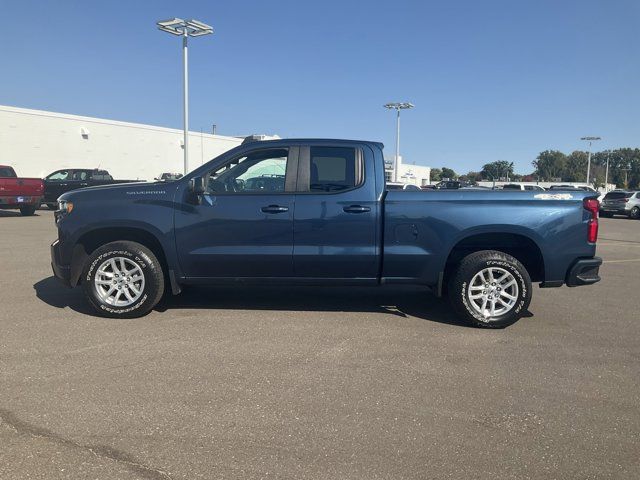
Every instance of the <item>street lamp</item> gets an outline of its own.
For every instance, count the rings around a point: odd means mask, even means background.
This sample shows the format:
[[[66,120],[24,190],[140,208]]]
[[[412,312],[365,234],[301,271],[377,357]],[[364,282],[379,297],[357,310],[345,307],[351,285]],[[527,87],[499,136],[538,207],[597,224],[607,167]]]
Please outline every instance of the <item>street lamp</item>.
[[[178,18],[162,21],[158,21],[157,25],[159,29],[170,34],[183,37],[183,104],[184,154],[184,174],[188,174],[188,55],[187,40],[189,36],[196,37],[214,33],[212,27],[202,22],[193,19],[185,20]]]
[[[396,153],[394,161],[393,179],[394,183],[398,181],[399,160],[399,156],[400,122],[400,111],[404,109],[409,109],[414,108],[414,105],[408,102],[397,102],[393,103],[388,103],[383,106],[390,110],[397,110],[396,135]]]
[[[607,153],[606,171],[605,174],[605,192],[608,192],[608,179],[609,167],[611,152],[611,150],[610,149]]]
[[[591,154],[591,150],[592,142],[595,141],[601,140],[601,137],[593,136],[587,136],[585,137],[581,137],[581,140],[590,142],[589,143],[588,158],[587,175],[587,179],[586,180],[588,186],[590,183],[590,172]]]

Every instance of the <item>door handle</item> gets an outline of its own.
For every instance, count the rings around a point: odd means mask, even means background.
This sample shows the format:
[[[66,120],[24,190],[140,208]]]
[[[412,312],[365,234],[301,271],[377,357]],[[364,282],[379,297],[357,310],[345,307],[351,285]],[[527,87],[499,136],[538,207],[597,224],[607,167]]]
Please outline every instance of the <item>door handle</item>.
[[[290,209],[289,208],[284,206],[274,205],[270,205],[261,208],[261,211],[265,213],[274,214],[286,212]]]
[[[343,211],[347,213],[363,213],[371,211],[370,207],[363,206],[359,205],[349,205],[351,206],[347,206],[343,207]]]

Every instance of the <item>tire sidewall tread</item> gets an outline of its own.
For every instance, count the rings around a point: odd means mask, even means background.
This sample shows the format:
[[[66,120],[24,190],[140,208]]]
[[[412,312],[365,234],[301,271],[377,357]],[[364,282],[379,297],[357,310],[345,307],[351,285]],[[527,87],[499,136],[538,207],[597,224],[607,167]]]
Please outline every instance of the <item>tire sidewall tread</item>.
[[[149,313],[160,300],[164,292],[164,277],[161,265],[156,256],[146,247],[136,242],[130,241],[117,241],[103,245],[90,254],[85,264],[81,278],[84,292],[88,301],[100,316],[114,318],[135,318]],[[140,267],[145,278],[145,286],[142,296],[132,305],[124,307],[116,307],[106,304],[100,300],[95,289],[94,280],[97,268],[102,263],[112,257],[125,257],[134,262]]]
[[[515,258],[505,253],[499,251],[485,250],[470,254],[463,258],[452,278],[449,285],[449,296],[453,307],[460,316],[474,326],[485,328],[503,328],[517,322],[527,310],[531,301],[532,289],[531,280],[525,267]],[[469,283],[479,271],[492,267],[503,268],[513,275],[518,284],[518,299],[516,305],[508,312],[488,321],[470,305],[467,294]]]

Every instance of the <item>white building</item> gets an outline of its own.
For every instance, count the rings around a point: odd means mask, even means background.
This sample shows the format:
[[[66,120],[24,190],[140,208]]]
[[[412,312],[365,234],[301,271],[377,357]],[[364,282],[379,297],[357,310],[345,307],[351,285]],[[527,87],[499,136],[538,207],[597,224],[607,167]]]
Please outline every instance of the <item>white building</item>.
[[[430,174],[431,168],[426,166],[407,164],[402,163],[402,156],[399,156],[400,161],[398,168],[398,177],[397,181],[402,183],[415,185],[421,187],[430,184]],[[394,156],[385,158],[385,177],[386,181],[392,181],[393,177],[393,160]]]
[[[0,164],[12,165],[19,176],[43,177],[56,170],[66,168],[99,168],[107,170],[117,179],[130,179],[151,180],[163,172],[183,172],[183,131],[155,126],[4,106],[0,106]],[[189,132],[189,171],[241,143],[244,138]]]

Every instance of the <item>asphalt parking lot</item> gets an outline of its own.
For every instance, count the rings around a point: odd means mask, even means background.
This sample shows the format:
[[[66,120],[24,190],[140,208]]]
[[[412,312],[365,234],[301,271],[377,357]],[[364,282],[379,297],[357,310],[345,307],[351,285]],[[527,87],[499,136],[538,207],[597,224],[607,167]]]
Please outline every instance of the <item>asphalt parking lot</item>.
[[[144,319],[112,320],[91,316],[79,289],[67,290],[51,277],[48,246],[56,234],[51,211],[39,211],[33,218],[0,211],[0,479],[26,478],[175,479],[189,478],[401,479],[554,479],[640,479],[640,222],[620,218],[602,219],[598,254],[604,258],[601,283],[589,288],[535,289],[529,316],[508,329],[497,331],[478,330],[459,324],[445,303],[418,289],[252,288],[196,288],[170,299]]]

